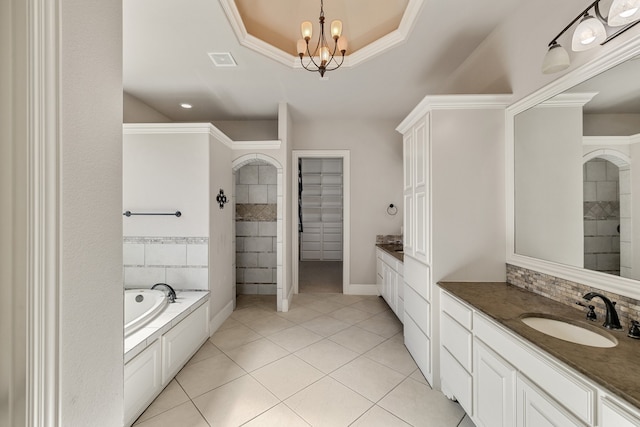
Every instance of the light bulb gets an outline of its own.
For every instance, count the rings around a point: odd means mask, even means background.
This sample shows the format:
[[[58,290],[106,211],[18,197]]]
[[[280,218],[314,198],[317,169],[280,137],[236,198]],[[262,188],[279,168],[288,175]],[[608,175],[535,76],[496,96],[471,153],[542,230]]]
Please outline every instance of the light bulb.
[[[547,53],[544,58],[542,66],[542,72],[545,74],[550,74],[558,72],[563,70],[569,67],[570,63],[569,56],[567,52],[561,45],[555,42],[549,47],[549,49]]]
[[[320,49],[320,58],[322,65],[326,65],[328,62],[330,58],[329,49],[327,46],[322,46]]]
[[[591,48],[603,42],[606,37],[606,31],[602,22],[590,15],[586,14],[574,31],[572,41],[572,50],[577,51],[583,51]]]
[[[342,53],[344,54],[346,51],[348,46],[348,42],[346,38],[343,36],[344,37],[340,37],[337,42],[338,50]]]
[[[298,55],[302,56],[305,54],[307,47],[307,43],[305,40],[301,39],[297,41],[297,49]]]
[[[311,39],[313,31],[312,28],[312,23],[309,21],[304,21],[301,25],[301,30],[302,38],[306,40],[307,40]]]
[[[608,19],[608,25],[613,26],[621,26],[632,22],[640,18],[640,0],[614,0],[609,10]]]
[[[337,39],[341,36],[342,30],[342,22],[339,20],[335,20],[331,22],[331,31],[332,37],[335,41]]]

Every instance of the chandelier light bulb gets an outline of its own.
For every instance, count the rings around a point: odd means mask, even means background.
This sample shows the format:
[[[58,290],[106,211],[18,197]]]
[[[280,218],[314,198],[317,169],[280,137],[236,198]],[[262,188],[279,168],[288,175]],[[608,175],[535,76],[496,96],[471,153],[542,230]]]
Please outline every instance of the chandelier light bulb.
[[[331,22],[331,34],[333,39],[336,40],[341,36],[342,30],[342,22],[339,20],[335,20]]]
[[[301,39],[297,41],[297,51],[298,55],[302,58],[302,57],[305,53],[307,48],[307,43],[305,40]]]
[[[321,63],[323,66],[327,64],[328,63],[330,59],[330,55],[329,48],[326,46],[322,46],[320,49],[320,57]]]
[[[309,21],[304,21],[301,25],[301,30],[302,38],[307,41],[311,39],[313,31],[312,28],[312,23]]]
[[[344,37],[340,37],[337,42],[338,50],[339,51],[344,55],[347,49],[348,43],[347,39]]]

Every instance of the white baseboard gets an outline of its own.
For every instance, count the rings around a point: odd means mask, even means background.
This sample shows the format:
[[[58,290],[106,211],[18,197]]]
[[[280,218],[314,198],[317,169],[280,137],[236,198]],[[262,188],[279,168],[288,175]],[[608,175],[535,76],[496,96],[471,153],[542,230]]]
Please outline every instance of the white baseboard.
[[[212,336],[224,322],[232,313],[234,308],[234,302],[232,299],[225,307],[210,320],[209,329],[209,336]]]
[[[346,294],[351,295],[379,295],[378,289],[376,284],[349,284],[347,289],[343,292]]]
[[[290,305],[291,307],[291,302],[293,298],[294,292],[294,288],[292,285],[287,296],[282,302],[282,312],[288,312]]]

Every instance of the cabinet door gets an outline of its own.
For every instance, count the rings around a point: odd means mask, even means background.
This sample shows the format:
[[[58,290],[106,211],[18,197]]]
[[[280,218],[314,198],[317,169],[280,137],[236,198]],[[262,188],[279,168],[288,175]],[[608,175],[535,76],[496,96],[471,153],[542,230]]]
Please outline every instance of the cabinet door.
[[[518,376],[517,383],[517,427],[567,427],[588,426],[571,415],[559,405],[556,401],[523,377]]]
[[[427,114],[424,120],[415,125],[414,130],[414,157],[413,165],[414,169],[413,208],[414,215],[413,222],[413,234],[414,256],[420,261],[426,264],[430,264],[430,202],[430,164],[429,157],[430,153],[429,134],[429,115]]]
[[[475,385],[474,394],[474,421],[478,427],[511,427],[516,424],[515,403],[515,392],[516,370],[479,340],[474,340],[474,381]]]
[[[414,139],[412,129],[403,137],[403,158],[404,188],[403,192],[404,200],[404,230],[403,234],[404,252],[410,256],[414,256],[413,235],[413,223],[414,219],[413,208],[413,157]]]
[[[204,304],[196,309],[168,332],[162,336],[162,383],[164,387],[177,373],[206,340],[209,335],[208,331],[209,319],[209,303],[205,302]]]
[[[125,365],[124,370],[124,419],[125,425],[131,425],[140,414],[159,392],[162,388],[161,379],[161,350],[160,341],[157,340]]]
[[[608,397],[602,397],[599,402],[599,407],[598,409],[600,422],[599,427],[635,427],[640,426],[640,414],[637,410],[632,413],[631,410],[626,409],[621,406]]]

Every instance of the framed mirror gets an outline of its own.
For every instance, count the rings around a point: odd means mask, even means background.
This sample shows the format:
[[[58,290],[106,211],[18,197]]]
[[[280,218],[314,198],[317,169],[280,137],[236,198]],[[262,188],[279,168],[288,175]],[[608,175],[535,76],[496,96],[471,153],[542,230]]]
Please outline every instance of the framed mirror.
[[[596,287],[640,300],[640,78],[640,37],[619,46],[592,62],[564,76],[507,109],[507,214],[508,222],[507,263]]]

